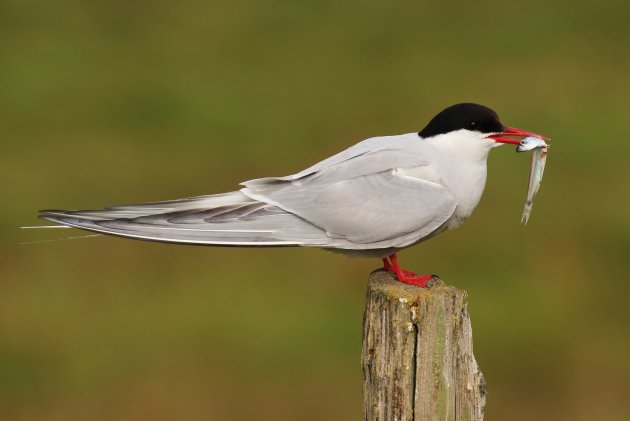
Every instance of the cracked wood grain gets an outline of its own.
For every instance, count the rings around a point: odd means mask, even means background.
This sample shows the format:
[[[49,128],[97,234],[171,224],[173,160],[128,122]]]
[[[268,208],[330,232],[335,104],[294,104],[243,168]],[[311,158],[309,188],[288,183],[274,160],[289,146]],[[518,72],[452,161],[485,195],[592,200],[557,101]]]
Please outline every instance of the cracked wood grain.
[[[363,419],[367,421],[438,421],[482,421],[487,391],[484,379],[473,355],[471,322],[467,310],[467,294],[436,279],[432,280],[425,289],[398,282],[390,273],[380,270],[372,273],[369,278],[363,327],[362,367],[363,371]]]

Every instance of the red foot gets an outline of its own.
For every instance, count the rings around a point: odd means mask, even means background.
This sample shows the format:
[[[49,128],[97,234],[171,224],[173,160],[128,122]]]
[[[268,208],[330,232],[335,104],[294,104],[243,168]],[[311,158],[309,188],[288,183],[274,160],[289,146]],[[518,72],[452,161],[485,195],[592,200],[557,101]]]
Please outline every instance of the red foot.
[[[402,269],[398,263],[396,254],[395,253],[387,258],[383,258],[384,269],[394,273],[399,281],[405,283],[417,286],[424,288],[429,280],[434,276],[429,274],[423,275],[416,275],[414,272]]]
[[[428,282],[433,276],[434,275],[427,274],[426,275],[404,276],[402,278],[398,275],[398,280],[404,283],[405,283],[417,286],[424,288]]]

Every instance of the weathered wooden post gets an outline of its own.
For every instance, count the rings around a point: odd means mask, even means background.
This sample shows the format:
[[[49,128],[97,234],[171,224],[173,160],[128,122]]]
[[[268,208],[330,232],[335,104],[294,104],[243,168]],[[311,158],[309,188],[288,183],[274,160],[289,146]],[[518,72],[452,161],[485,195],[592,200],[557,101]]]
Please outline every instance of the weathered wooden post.
[[[485,381],[473,355],[471,326],[467,308],[467,294],[436,279],[430,281],[427,288],[420,288],[398,282],[390,273],[380,270],[372,273],[369,279],[364,318],[362,359],[363,377],[363,420],[368,421],[409,421],[458,420],[482,421],[486,394]]]

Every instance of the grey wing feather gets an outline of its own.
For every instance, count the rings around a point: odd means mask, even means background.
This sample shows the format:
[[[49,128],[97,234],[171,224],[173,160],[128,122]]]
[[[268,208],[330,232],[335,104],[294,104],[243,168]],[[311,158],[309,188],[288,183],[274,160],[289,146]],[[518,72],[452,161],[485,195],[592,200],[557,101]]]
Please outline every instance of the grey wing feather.
[[[368,139],[299,173],[290,176],[249,180],[241,191],[169,201],[109,207],[101,210],[73,211],[50,210],[41,212],[41,218],[65,225],[102,233],[149,240],[192,244],[250,246],[310,246],[358,250],[380,249],[408,246],[441,230],[458,205],[448,190],[438,183],[400,174],[399,169],[430,166],[420,158],[421,154],[409,152],[418,146],[416,135]]]
[[[325,245],[328,239],[321,230],[298,217],[277,207],[256,201],[237,191],[226,194],[143,204],[114,206],[102,210],[72,211],[53,210],[41,211],[40,218],[73,227],[101,233],[154,241],[194,244],[230,246],[278,246]]]
[[[62,216],[72,216],[79,217],[86,220],[97,220],[121,218],[132,218],[155,214],[160,214],[178,211],[191,210],[205,208],[214,208],[228,205],[245,204],[253,202],[253,200],[239,192],[230,192],[222,194],[200,196],[164,201],[110,206],[103,209],[95,210],[82,210],[78,211],[62,210],[42,210],[39,214],[51,216],[57,215]]]

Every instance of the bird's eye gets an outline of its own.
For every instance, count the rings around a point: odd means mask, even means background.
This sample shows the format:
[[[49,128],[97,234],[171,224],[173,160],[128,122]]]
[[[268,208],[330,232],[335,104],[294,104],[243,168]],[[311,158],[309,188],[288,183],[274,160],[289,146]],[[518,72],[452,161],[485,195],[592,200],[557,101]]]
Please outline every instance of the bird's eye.
[[[473,121],[469,123],[469,127],[474,130],[479,128],[480,124],[478,121]]]

